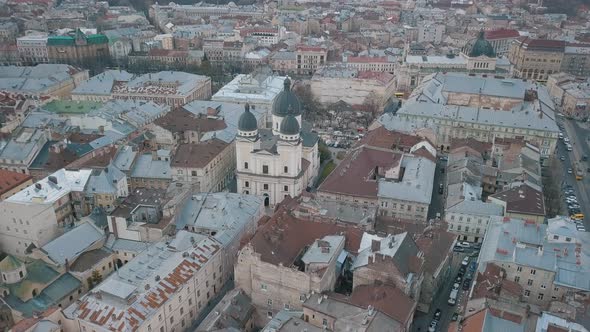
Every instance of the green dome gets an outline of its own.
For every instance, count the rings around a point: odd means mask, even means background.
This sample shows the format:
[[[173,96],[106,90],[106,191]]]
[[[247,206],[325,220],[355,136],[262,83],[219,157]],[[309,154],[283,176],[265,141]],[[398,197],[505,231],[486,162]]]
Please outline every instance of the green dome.
[[[469,57],[473,57],[486,56],[492,58],[497,57],[493,47],[490,42],[485,39],[484,34],[484,30],[480,31],[480,32],[478,37],[473,44],[468,54]]]
[[[284,117],[290,114],[296,116],[301,114],[301,104],[298,98],[295,94],[290,88],[291,82],[289,78],[286,78],[284,82],[284,90],[280,92],[275,101],[273,105],[272,112],[273,115]]]
[[[280,133],[284,135],[294,135],[299,134],[300,130],[300,126],[299,123],[296,118],[292,115],[288,115],[281,121],[280,128]]]
[[[240,117],[238,123],[238,130],[246,132],[249,132],[257,130],[257,122],[256,118],[250,111],[250,107],[248,103],[245,105],[245,109],[244,111]]]

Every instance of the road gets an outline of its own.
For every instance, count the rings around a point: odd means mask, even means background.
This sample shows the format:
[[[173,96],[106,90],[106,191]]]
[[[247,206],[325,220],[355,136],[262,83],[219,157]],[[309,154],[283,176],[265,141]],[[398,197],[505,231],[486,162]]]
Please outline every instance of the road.
[[[465,304],[468,291],[464,291],[460,288],[456,306],[450,306],[447,302],[455,279],[459,270],[462,259],[473,252],[467,252],[465,253],[454,253],[452,259],[451,268],[451,272],[447,282],[439,290],[432,301],[432,304],[429,313],[425,314],[417,312],[414,318],[411,330],[413,332],[421,332],[428,331],[428,327],[434,316],[435,309],[441,309],[442,312],[441,319],[437,328],[437,331],[447,331],[448,326],[451,321],[452,316],[455,311],[460,312],[460,306]],[[469,262],[476,260],[476,258],[472,258]]]
[[[440,213],[442,218],[444,211],[444,195],[439,194],[439,184],[445,183],[446,172],[444,173],[441,172],[441,168],[446,168],[447,162],[439,159],[437,159],[437,165],[434,178],[433,186],[433,190],[431,202],[428,213],[428,220],[435,219],[436,213]]]
[[[569,152],[565,149],[565,145],[562,140],[558,144],[557,153],[558,157],[562,156],[566,159],[563,166],[564,171],[563,184],[571,184],[575,190],[581,210],[586,217],[584,221],[586,229],[590,229],[590,198],[588,189],[590,188],[590,175],[586,170],[590,165],[588,161],[581,161],[584,155],[590,156],[590,148],[588,145],[587,137],[590,137],[590,128],[585,124],[581,124],[572,120],[559,120],[564,126],[566,137],[569,137],[574,151]],[[567,169],[570,168],[574,169],[576,161],[580,163],[585,174],[583,180],[576,181],[574,174],[567,174]]]

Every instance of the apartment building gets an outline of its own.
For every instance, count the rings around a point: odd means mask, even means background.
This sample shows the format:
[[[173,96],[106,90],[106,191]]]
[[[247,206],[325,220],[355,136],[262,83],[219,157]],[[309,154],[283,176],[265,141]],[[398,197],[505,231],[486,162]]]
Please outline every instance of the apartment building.
[[[191,184],[197,191],[206,192],[215,192],[224,190],[234,176],[235,166],[235,146],[234,142],[228,143],[218,139],[214,139],[196,144],[189,143],[178,146],[174,155],[171,160],[171,168],[173,181]]]
[[[559,217],[548,220],[548,224],[539,224],[532,220],[518,219],[507,217],[493,217],[488,227],[478,260],[479,272],[483,272],[489,263],[495,264],[505,270],[507,280],[513,280],[523,288],[522,301],[546,308],[553,301],[566,301],[574,296],[581,298],[587,298],[590,290],[588,279],[588,265],[584,261],[588,254],[585,244],[587,240],[587,233],[578,231],[575,225],[566,217]]]
[[[342,266],[338,261],[343,251],[357,252],[360,234],[358,229],[350,226],[344,226],[331,223],[316,222],[292,217],[284,207],[280,207],[269,221],[260,227],[250,242],[241,249],[237,257],[234,271],[236,287],[243,289],[261,314],[261,320],[267,322],[283,309],[301,311],[308,295],[313,292],[317,293],[334,290],[336,279],[341,272]]]
[[[485,31],[485,37],[487,41],[491,44],[495,52],[499,56],[504,56],[508,54],[510,46],[514,41],[520,37],[520,33],[516,30],[506,29],[500,29],[496,30],[489,30]]]
[[[548,76],[554,73],[561,71],[562,61],[566,45],[565,41],[551,40],[532,39],[528,37],[522,37],[513,42],[510,47],[508,54],[508,58],[513,66],[513,73],[515,77],[534,80],[543,82],[547,81]]]
[[[34,65],[42,63],[48,63],[49,61],[48,49],[47,46],[48,34],[44,33],[40,33],[38,34],[30,34],[16,39],[17,47],[20,56],[24,64],[29,65]]]
[[[318,46],[298,45],[296,49],[296,69],[298,74],[307,75],[313,75],[316,70],[327,62],[327,48],[322,46]]]
[[[439,73],[427,77],[414,91],[408,100],[397,112],[396,116],[383,115],[380,121],[386,128],[395,129],[399,123],[412,122],[418,127],[436,126],[436,141],[440,150],[449,151],[452,138],[473,138],[478,141],[491,142],[497,137],[506,138],[520,138],[538,147],[543,160],[552,154],[556,147],[559,130],[555,122],[554,105],[545,87],[515,79],[501,79],[483,75],[451,73]]]
[[[84,201],[84,189],[92,170],[71,171],[62,169],[13,195],[0,203],[1,209],[4,211],[0,217],[0,250],[18,256],[24,256],[25,250],[31,245],[41,247],[63,233],[66,227],[79,218],[82,205]]]
[[[589,116],[590,108],[590,86],[587,80],[579,80],[573,75],[565,73],[558,73],[550,75],[547,82],[547,86],[549,93],[555,102],[560,108],[561,113],[565,115],[576,119],[583,120]]]
[[[49,36],[47,40],[47,48],[48,58],[51,62],[58,63],[68,63],[86,65],[92,64],[105,63],[109,57],[108,39],[105,35],[99,34],[86,34],[78,28],[74,33],[61,36]]]
[[[434,22],[423,22],[418,26],[417,37],[417,41],[420,43],[431,43],[436,45],[441,43],[445,34],[446,27],[445,24]]]
[[[40,101],[44,101],[49,97],[62,98],[66,99],[69,98],[71,91],[81,83],[88,78],[88,70],[83,70],[76,67],[64,64],[41,64],[34,66],[0,66],[0,91],[11,93],[25,94]]]
[[[222,244],[213,238],[180,230],[169,243],[159,242],[151,245],[128,263],[120,268],[69,308],[67,318],[83,332],[119,330],[164,331],[187,330],[214,298],[220,295],[221,290],[227,279],[223,270],[222,257],[224,253]]]

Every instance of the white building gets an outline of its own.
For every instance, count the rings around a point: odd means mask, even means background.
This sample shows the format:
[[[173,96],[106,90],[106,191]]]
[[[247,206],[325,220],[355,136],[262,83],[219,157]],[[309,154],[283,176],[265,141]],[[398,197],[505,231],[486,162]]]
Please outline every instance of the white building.
[[[37,34],[33,34],[17,38],[17,49],[24,63],[29,64],[48,63],[48,56],[47,43],[48,35],[45,33],[39,33]]]
[[[238,136],[236,141],[237,177],[237,183],[238,193],[251,194],[264,197],[264,202],[266,206],[279,204],[287,195],[294,197],[299,195],[318,174],[319,169],[318,136],[301,128],[301,103],[291,89],[291,81],[287,78],[284,82],[284,89],[277,97],[272,109],[272,129],[258,129],[256,117],[249,110],[250,106],[246,104],[245,111],[240,118],[238,128]]]
[[[110,276],[81,299],[64,310],[64,315],[69,319],[64,323],[76,326],[76,330],[86,332],[129,331],[184,331],[190,327],[211,300],[219,295],[224,284],[227,280],[222,261],[224,253],[222,244],[213,238],[181,230],[168,242],[159,242],[150,246]]]
[[[242,74],[238,75],[230,82],[224,86],[216,93],[212,96],[211,101],[226,102],[241,104],[249,104],[252,110],[260,111],[264,110],[267,116],[264,122],[266,123],[271,121],[271,111],[277,97],[283,90],[284,82],[287,77],[276,76],[270,71],[261,69],[249,74]]]
[[[445,25],[441,23],[426,23],[419,25],[418,30],[417,41],[421,43],[426,42],[436,44],[440,44],[443,39],[445,31]]]
[[[452,138],[471,138],[484,142],[492,142],[496,138],[521,138],[539,147],[542,158],[550,156],[555,149],[559,130],[555,122],[554,105],[545,87],[517,79],[503,79],[486,76],[470,75],[454,73],[439,73],[427,77],[415,90],[393,118],[384,114],[380,120],[386,128],[394,127],[394,122],[411,121],[424,127],[430,125],[436,126],[436,141],[440,149],[448,150]]]
[[[41,247],[63,233],[66,227],[76,219],[76,213],[84,198],[84,188],[91,174],[91,170],[71,171],[62,169],[15,194],[0,203],[0,251],[19,256],[24,256],[25,249],[31,245]]]

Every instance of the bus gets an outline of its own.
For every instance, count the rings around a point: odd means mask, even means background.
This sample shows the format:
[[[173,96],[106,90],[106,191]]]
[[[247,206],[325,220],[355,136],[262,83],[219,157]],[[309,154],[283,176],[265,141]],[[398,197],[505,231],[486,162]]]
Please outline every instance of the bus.
[[[453,289],[450,294],[449,296],[448,303],[449,305],[454,306],[456,303],[458,293],[458,289]]]
[[[576,163],[575,172],[575,177],[578,181],[583,179],[583,171],[582,167],[580,163]]]

